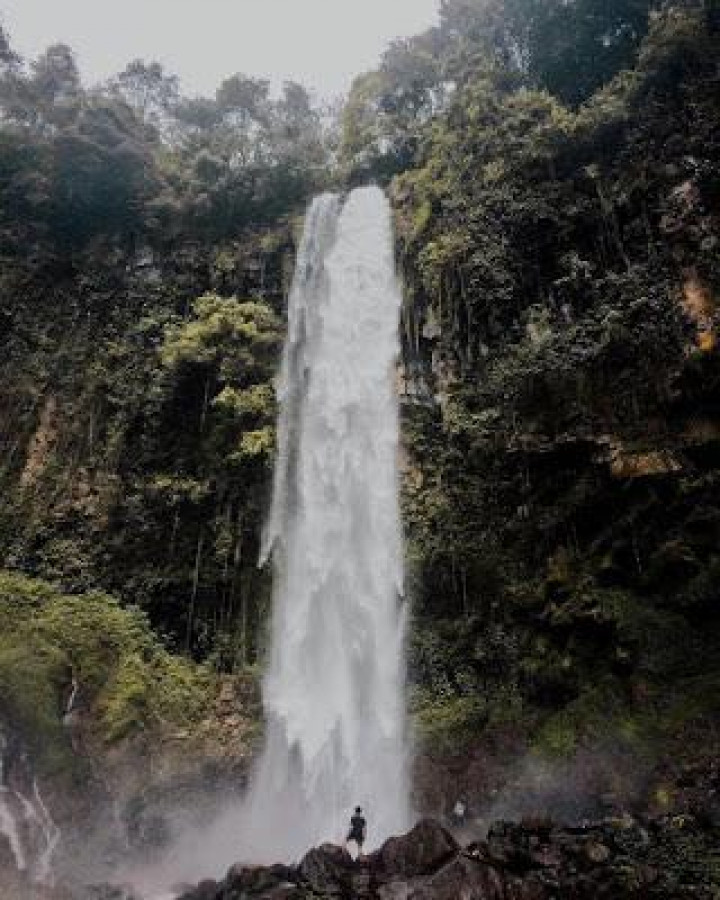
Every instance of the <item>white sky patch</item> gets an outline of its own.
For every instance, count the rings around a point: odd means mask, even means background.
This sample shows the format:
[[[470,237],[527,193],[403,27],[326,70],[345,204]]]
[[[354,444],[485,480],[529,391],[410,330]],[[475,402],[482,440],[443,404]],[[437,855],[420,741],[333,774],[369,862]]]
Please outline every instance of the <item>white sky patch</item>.
[[[224,78],[237,72],[270,79],[276,87],[284,80],[297,80],[326,98],[346,92],[354,76],[376,66],[385,47],[394,39],[419,33],[436,23],[440,0],[0,0],[0,17],[9,32],[14,50],[31,59],[52,43],[65,42],[75,50],[84,81],[93,85],[121,71],[132,58],[160,61],[169,72],[179,75],[185,93],[211,95]]]

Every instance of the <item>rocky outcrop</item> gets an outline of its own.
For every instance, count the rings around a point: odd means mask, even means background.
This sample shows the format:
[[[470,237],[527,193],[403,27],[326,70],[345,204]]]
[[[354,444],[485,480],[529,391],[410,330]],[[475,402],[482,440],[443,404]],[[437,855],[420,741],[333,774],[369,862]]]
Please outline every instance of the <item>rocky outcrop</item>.
[[[689,817],[643,822],[628,818],[575,828],[560,827],[547,820],[526,821],[520,824],[496,823],[485,839],[463,848],[436,821],[422,821],[407,835],[389,840],[377,852],[354,861],[344,849],[328,844],[310,851],[297,867],[245,868],[234,866],[223,883],[206,882],[182,896],[182,900],[300,900],[331,898],[342,900],[549,900],[560,897],[576,900],[682,900],[712,900],[720,887],[720,853],[717,828]]]
[[[436,872],[457,855],[460,849],[454,838],[433,820],[423,820],[405,836],[391,838],[367,860],[373,876],[373,883],[378,886],[421,878]]]

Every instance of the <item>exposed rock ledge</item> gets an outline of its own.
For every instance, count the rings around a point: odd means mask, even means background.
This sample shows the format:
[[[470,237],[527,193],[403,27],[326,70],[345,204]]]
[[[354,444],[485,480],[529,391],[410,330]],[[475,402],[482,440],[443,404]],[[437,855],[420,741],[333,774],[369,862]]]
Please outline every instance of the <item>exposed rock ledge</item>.
[[[310,900],[329,897],[335,900],[585,900],[690,900],[712,900],[720,895],[720,832],[713,824],[685,817],[644,823],[628,818],[580,828],[561,828],[548,821],[527,821],[520,825],[501,823],[493,827],[487,839],[462,848],[436,821],[423,820],[407,835],[389,840],[381,849],[355,863],[344,849],[328,844],[309,852],[297,867],[232,867],[223,883],[205,882],[182,895],[182,900]]]

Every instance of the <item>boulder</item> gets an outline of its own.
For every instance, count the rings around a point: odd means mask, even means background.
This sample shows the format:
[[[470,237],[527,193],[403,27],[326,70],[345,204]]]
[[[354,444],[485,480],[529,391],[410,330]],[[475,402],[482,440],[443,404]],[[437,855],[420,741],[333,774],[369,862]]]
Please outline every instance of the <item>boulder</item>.
[[[298,871],[301,881],[305,884],[314,892],[322,896],[333,897],[346,897],[351,895],[355,864],[351,856],[344,848],[331,844],[326,844],[309,851],[301,862]]]
[[[218,900],[222,895],[220,886],[213,880],[205,880],[187,893],[182,894],[180,900]]]
[[[280,864],[267,867],[234,865],[228,872],[225,882],[226,888],[239,894],[262,895],[270,890],[280,887],[294,886],[298,879],[297,870]]]
[[[409,880],[434,873],[460,852],[460,848],[454,837],[438,823],[432,820],[423,820],[404,836],[390,838],[380,849],[368,857],[373,883],[379,885]]]
[[[375,896],[380,900],[408,900],[418,892],[426,883],[426,879],[421,878],[405,881],[395,881],[379,886]]]
[[[546,900],[546,894],[542,886],[536,882],[518,882],[516,886],[508,883],[497,869],[482,863],[464,854],[460,854],[452,859],[434,874],[404,882],[396,881],[380,887],[377,895],[380,900]]]
[[[555,827],[549,822],[499,823],[492,828],[486,841],[479,841],[461,850],[452,836],[437,823],[424,820],[407,835],[390,839],[376,852],[355,862],[343,848],[327,844],[309,852],[296,870],[285,866],[232,868],[223,884],[206,883],[185,896],[183,900],[402,900],[549,900],[566,897],[575,900],[673,900],[710,900],[717,895],[717,830],[687,815],[644,824],[630,819],[621,823],[606,822],[578,827]],[[113,895],[92,900],[117,900]]]
[[[530,833],[521,825],[504,822],[499,822],[492,827],[488,835],[487,844],[489,858],[494,863],[517,873],[523,873],[533,868],[533,862],[530,850]]]
[[[461,854],[431,876],[409,896],[408,900],[505,900],[505,886],[502,876],[494,868],[483,865]]]

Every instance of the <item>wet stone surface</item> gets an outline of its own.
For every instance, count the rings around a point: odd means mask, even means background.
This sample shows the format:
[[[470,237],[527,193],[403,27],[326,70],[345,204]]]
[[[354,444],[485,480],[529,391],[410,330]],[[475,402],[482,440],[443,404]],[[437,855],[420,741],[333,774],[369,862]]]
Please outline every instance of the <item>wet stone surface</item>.
[[[313,898],[340,898],[344,900],[552,900],[562,897],[568,900],[715,900],[720,889],[720,834],[711,824],[687,817],[644,822],[626,818],[575,828],[563,828],[545,820],[495,824],[486,839],[463,848],[436,821],[424,820],[405,836],[391,839],[377,851],[355,862],[344,849],[327,844],[310,851],[296,869],[280,866],[265,868],[233,868],[223,883],[205,883],[184,894],[182,900],[306,900]]]

